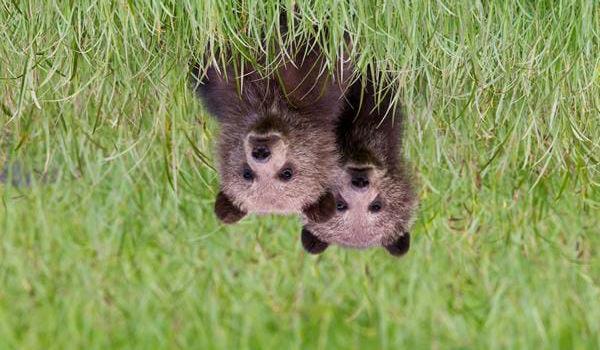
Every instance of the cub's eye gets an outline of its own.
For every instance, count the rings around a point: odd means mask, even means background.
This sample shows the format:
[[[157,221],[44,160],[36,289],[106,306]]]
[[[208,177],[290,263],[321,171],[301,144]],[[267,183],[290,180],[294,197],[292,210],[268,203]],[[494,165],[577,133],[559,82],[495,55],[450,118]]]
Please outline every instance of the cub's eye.
[[[337,201],[336,203],[336,207],[337,211],[343,212],[344,211],[348,209],[348,208],[347,204],[341,201]]]
[[[382,206],[380,202],[376,201],[372,203],[371,203],[369,207],[369,211],[373,212],[374,213],[379,212],[382,208]]]
[[[253,180],[254,176],[252,170],[248,168],[244,168],[242,175],[245,180],[249,181]]]
[[[292,179],[293,175],[293,172],[291,168],[286,168],[282,170],[279,175],[279,178],[284,181],[288,181]]]

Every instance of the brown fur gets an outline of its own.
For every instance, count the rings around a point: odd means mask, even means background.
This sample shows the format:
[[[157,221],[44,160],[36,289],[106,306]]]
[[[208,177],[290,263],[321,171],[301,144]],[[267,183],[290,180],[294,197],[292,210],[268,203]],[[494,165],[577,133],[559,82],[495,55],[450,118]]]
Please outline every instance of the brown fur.
[[[402,255],[409,249],[410,239],[409,231],[413,215],[417,202],[405,164],[400,152],[403,118],[400,108],[393,109],[386,115],[387,109],[392,106],[390,96],[385,96],[378,102],[370,79],[364,79],[354,83],[347,95],[347,104],[340,118],[336,129],[338,150],[341,157],[340,165],[336,167],[334,180],[330,185],[339,208],[336,213],[328,222],[316,223],[305,216],[302,240],[304,247],[311,253],[318,253],[326,249],[328,244],[335,244],[347,247],[360,248],[384,245],[392,255]],[[377,203],[381,209],[373,213],[370,208],[375,210]]]
[[[335,122],[343,104],[342,98],[345,88],[341,74],[330,76],[324,73],[323,61],[317,50],[308,49],[298,53],[295,60],[286,62],[273,77],[264,77],[249,68],[236,72],[232,65],[221,67],[211,66],[203,77],[198,67],[193,67],[192,74],[194,89],[208,110],[220,122],[220,133],[217,144],[218,166],[221,183],[221,188],[215,208],[216,215],[227,223],[237,222],[245,213],[305,213],[318,221],[326,220],[333,215],[335,206],[333,196],[324,195],[337,161],[335,142]],[[270,150],[267,160],[258,160],[253,156],[260,145]],[[289,181],[282,180],[285,172],[294,174]],[[253,180],[244,179],[244,173],[252,173]],[[238,62],[237,67],[243,66]]]

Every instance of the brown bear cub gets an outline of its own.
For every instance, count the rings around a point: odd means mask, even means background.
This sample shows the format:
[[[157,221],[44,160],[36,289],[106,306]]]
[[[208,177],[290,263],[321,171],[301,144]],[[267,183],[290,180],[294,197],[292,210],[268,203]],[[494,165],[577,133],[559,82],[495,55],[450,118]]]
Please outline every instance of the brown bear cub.
[[[197,65],[192,68],[192,84],[197,94],[209,112],[219,122],[220,130],[217,145],[220,190],[216,198],[214,209],[218,218],[225,223],[235,223],[248,213],[301,213],[315,222],[321,222],[330,218],[335,212],[335,198],[326,188],[332,179],[338,156],[335,144],[335,122],[341,111],[345,89],[342,70],[328,75],[324,60],[317,49],[298,50],[298,55],[291,55],[272,76],[263,76],[239,60],[222,66],[212,65],[203,74]]]
[[[328,221],[319,223],[306,217],[301,236],[303,246],[309,253],[318,254],[325,250],[330,243],[347,247],[360,248],[383,246],[393,255],[400,256],[408,251],[410,243],[409,230],[417,202],[405,164],[401,154],[401,141],[404,118],[399,108],[394,108],[390,95],[376,96],[372,80],[368,78],[358,80],[350,87],[346,97],[346,105],[339,119],[336,130],[338,151],[341,156],[339,165],[330,187],[336,199],[336,214]]]

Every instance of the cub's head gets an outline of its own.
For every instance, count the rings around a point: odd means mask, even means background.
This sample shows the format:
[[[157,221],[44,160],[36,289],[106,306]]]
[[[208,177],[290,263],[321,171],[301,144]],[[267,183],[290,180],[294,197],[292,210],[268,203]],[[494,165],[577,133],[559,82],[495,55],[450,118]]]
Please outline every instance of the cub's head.
[[[333,131],[295,122],[293,112],[289,111],[282,111],[278,113],[289,113],[290,122],[280,125],[272,123],[266,128],[260,121],[245,130],[234,130],[224,126],[218,143],[219,169],[221,188],[215,207],[216,214],[223,222],[232,223],[240,219],[247,213],[303,213],[312,219],[319,222],[329,218],[335,213],[335,200],[332,194],[326,190],[331,178],[331,169],[335,167],[337,159],[334,143]],[[272,116],[273,120],[280,120],[282,115]],[[261,117],[262,121],[271,121],[270,117]]]
[[[409,231],[412,215],[417,202],[409,180],[402,172],[391,171],[369,164],[347,164],[338,169],[338,174],[335,178],[332,188],[336,203],[336,212],[332,218],[325,222],[318,223],[306,218],[302,233],[302,243],[307,251],[313,253],[321,253],[330,243],[347,247],[364,248],[375,246],[383,246],[392,254],[398,256],[402,255],[408,251],[410,242]]]
[[[235,223],[248,213],[302,213],[315,222],[321,222],[330,218],[335,212],[335,199],[326,186],[332,182],[332,171],[336,166],[338,159],[335,143],[334,123],[341,107],[344,88],[339,82],[324,73],[319,60],[309,54],[301,63],[283,65],[276,76],[264,77],[253,71],[235,74],[233,69],[219,69],[211,66],[203,76],[197,78],[196,91],[210,113],[220,122],[220,133],[217,145],[220,188],[215,204],[215,212],[219,219],[226,223]]]

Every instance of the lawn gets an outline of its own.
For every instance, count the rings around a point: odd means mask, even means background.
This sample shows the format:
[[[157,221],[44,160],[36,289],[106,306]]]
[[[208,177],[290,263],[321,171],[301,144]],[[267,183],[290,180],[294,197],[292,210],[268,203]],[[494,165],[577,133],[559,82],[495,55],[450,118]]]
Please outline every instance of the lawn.
[[[592,0],[514,1],[339,1],[335,0],[283,1],[288,9],[295,2],[300,20],[293,29],[296,38],[313,38],[331,58],[340,47],[345,29],[353,40],[352,60],[360,72],[375,61],[385,75],[380,86],[394,86],[408,116],[404,150],[414,171],[420,202],[410,253],[397,260],[381,249],[358,251],[332,247],[318,258],[304,253],[299,240],[300,222],[296,217],[250,216],[232,227],[219,224],[211,210],[218,187],[212,145],[217,128],[187,86],[188,63],[208,46],[227,47],[251,59],[266,42],[277,41],[278,2],[201,0],[190,3],[175,0],[113,1],[0,1],[0,349],[106,348],[343,349],[353,348],[459,349],[599,349],[600,341],[600,2]]]

